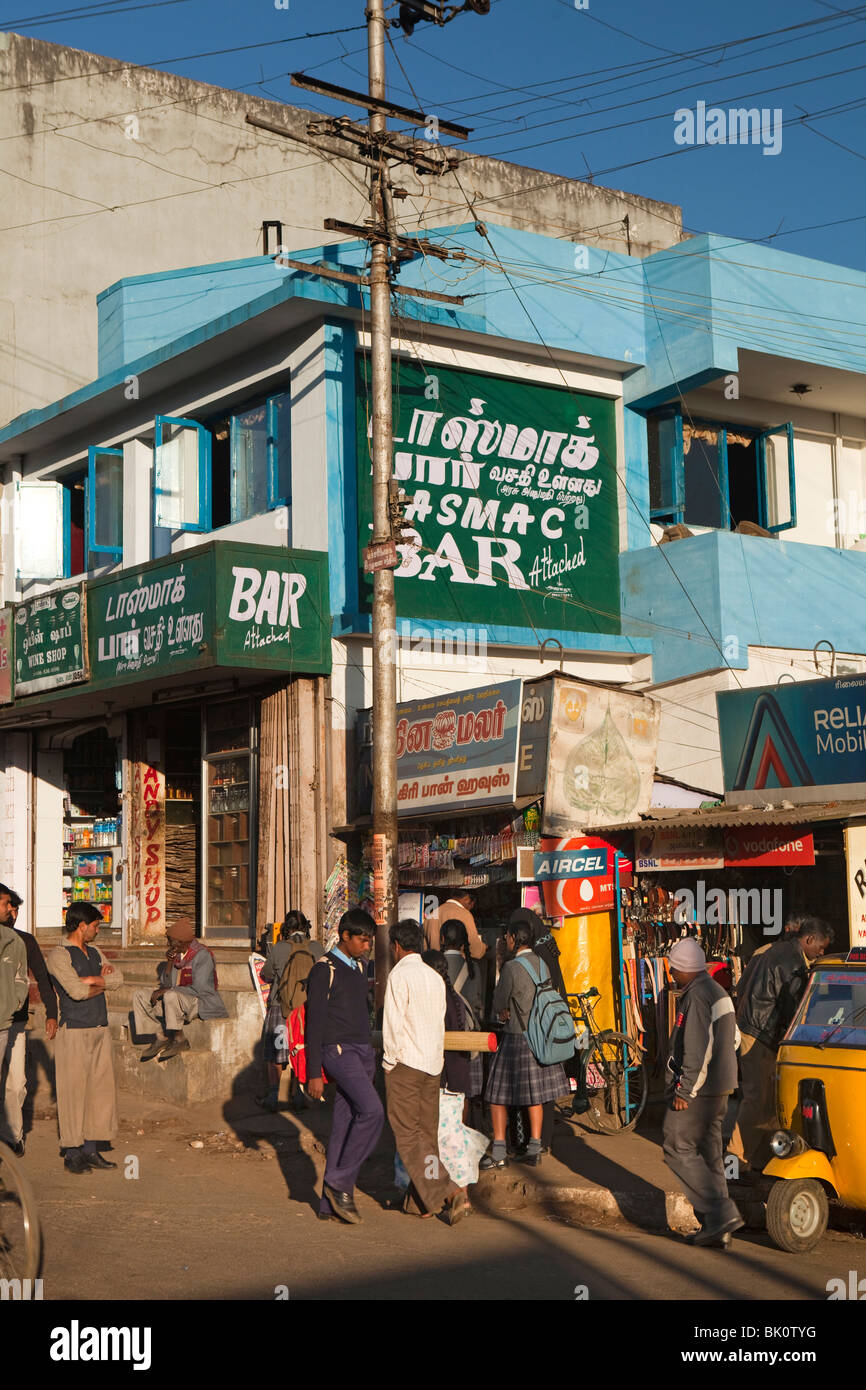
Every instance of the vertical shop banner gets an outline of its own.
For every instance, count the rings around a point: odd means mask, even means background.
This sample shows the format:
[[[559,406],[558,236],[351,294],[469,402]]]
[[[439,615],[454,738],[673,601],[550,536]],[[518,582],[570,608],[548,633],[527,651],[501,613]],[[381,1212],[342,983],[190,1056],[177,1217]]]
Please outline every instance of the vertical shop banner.
[[[85,586],[80,584],[41,595],[15,607],[14,625],[15,629],[14,643],[15,659],[14,685],[16,697],[76,684],[88,680],[87,645],[87,631],[84,596]]]
[[[799,804],[838,799],[860,799],[866,796],[866,676],[858,675],[716,693],[726,802],[736,805],[753,804],[757,790],[762,804],[789,801]]]
[[[850,946],[854,948],[866,947],[866,821],[852,822],[845,826],[844,831],[847,877],[850,938]]]
[[[542,796],[544,792],[547,766],[547,750],[549,735],[553,694],[553,682],[552,677],[534,682],[524,682],[519,744],[517,779],[517,796]]]
[[[660,716],[660,704],[644,696],[555,677],[548,754],[543,826],[545,835],[564,835],[586,826],[597,827],[624,821],[650,808],[655,768]]]
[[[463,810],[513,803],[516,792],[516,759],[521,706],[522,681],[512,680],[484,687],[402,704],[397,707],[398,815],[419,815],[430,809],[450,809],[458,814]]]
[[[0,705],[11,703],[12,699],[12,682],[14,633],[13,612],[12,607],[0,607]]]
[[[160,768],[164,751],[164,716],[137,715],[135,721],[131,761],[129,855],[130,865],[128,914],[138,937],[161,938],[166,931],[166,784],[164,772]]]
[[[408,496],[395,580],[397,613],[402,616],[432,618],[450,626],[468,624],[616,633],[620,632],[619,549],[615,407],[613,400],[543,385],[402,361],[394,375],[394,479]],[[356,392],[359,558],[372,539],[372,496],[369,430],[369,362],[358,356]],[[373,579],[359,568],[361,608],[370,612]]]

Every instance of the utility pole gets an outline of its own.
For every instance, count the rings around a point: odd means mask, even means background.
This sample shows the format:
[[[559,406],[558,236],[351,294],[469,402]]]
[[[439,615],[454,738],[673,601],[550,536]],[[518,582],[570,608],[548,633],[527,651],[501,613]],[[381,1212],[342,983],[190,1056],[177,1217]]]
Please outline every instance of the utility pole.
[[[385,50],[389,23],[411,36],[415,24],[426,20],[441,27],[463,13],[489,14],[491,0],[469,0],[449,5],[443,0],[404,0],[395,21],[386,20],[383,0],[367,0],[368,94],[360,94],[302,73],[291,74],[293,86],[368,109],[367,128],[344,117],[309,122],[304,136],[259,117],[247,115],[247,123],[304,144],[328,157],[345,158],[369,170],[371,215],[362,227],[326,217],[324,228],[368,241],[372,250],[369,276],[350,274],[329,264],[291,260],[281,247],[277,259],[286,269],[370,289],[371,377],[372,540],[364,553],[364,570],[373,574],[372,648],[373,861],[377,1006],[381,1006],[390,965],[389,928],[397,919],[396,615],[394,573],[400,562],[395,546],[401,508],[393,481],[392,416],[391,292],[461,306],[464,298],[391,283],[403,263],[421,254],[442,260],[466,258],[463,251],[449,251],[426,237],[398,234],[393,199],[408,196],[404,189],[392,187],[389,163],[410,166],[418,176],[446,174],[460,162],[453,152],[388,132],[387,116],[429,130],[430,116],[387,100]],[[436,118],[436,131],[465,140],[471,132],[467,127]]]
[[[396,614],[393,567],[381,567],[373,571],[372,654],[373,697],[372,716],[374,906],[376,918],[375,971],[380,1005],[390,964],[388,929],[397,919],[397,841],[396,670]],[[391,292],[387,241],[378,239],[372,243],[370,278],[371,314],[372,432],[371,444],[373,532],[373,547],[393,542],[391,518],[392,426]],[[383,0],[367,0],[369,95],[374,102],[386,102],[385,57],[386,23]],[[389,172],[382,156],[378,170],[370,171],[371,222],[392,236],[394,232]],[[371,107],[369,117],[371,145],[379,146],[388,126],[384,111]]]

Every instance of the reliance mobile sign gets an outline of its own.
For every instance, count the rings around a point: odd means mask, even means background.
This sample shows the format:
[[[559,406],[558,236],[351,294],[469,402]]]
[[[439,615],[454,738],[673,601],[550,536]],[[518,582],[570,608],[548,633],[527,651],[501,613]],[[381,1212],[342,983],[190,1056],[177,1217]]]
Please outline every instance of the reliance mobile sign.
[[[799,804],[838,799],[859,799],[866,795],[866,676],[824,679],[717,693],[717,704],[726,802],[736,805],[755,804],[757,794],[763,804],[778,804],[785,800]]]

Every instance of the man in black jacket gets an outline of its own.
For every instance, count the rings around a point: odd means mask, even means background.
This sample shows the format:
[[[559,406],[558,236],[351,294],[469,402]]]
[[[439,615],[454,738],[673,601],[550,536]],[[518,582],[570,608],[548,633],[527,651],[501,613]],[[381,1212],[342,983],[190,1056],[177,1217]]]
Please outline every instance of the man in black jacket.
[[[29,997],[13,1016],[6,1047],[7,1080],[3,1097],[5,1104],[5,1122],[0,1127],[0,1136],[12,1149],[17,1156],[24,1156],[23,1106],[26,1098],[27,1029],[30,1015]],[[47,1039],[54,1040],[58,1025],[58,1011],[57,998],[40,948],[32,933],[19,930],[16,924],[22,898],[4,884],[0,884],[0,923],[13,929],[25,944],[28,971],[37,985],[46,1013],[45,1032]],[[0,1069],[5,1059],[0,1056]]]
[[[760,1173],[770,1156],[769,1141],[776,1122],[775,1079],[777,1049],[792,1020],[804,992],[812,962],[825,953],[832,939],[832,932],[826,923],[816,917],[805,917],[796,933],[772,946],[751,961],[738,992],[737,1022],[741,1033],[740,1064],[742,1098],[729,1148],[745,1169]]]
[[[321,1098],[324,1086],[322,1071],[336,1083],[333,1123],[328,1145],[319,1219],[336,1217],[352,1225],[361,1221],[352,1195],[361,1167],[376,1146],[384,1121],[383,1107],[374,1087],[375,1055],[370,1039],[370,1022],[366,959],[375,936],[375,923],[367,912],[353,908],[342,915],[338,926],[339,944],[313,966],[307,978],[305,1037],[307,1068],[306,1092],[314,1101]]]
[[[719,1244],[744,1223],[726,1188],[721,1127],[737,1079],[735,1015],[731,997],[707,974],[705,954],[695,938],[678,939],[667,955],[673,979],[680,989],[675,1024],[671,1037],[663,1141],[664,1160],[679,1179],[702,1225],[691,1241],[698,1245]]]

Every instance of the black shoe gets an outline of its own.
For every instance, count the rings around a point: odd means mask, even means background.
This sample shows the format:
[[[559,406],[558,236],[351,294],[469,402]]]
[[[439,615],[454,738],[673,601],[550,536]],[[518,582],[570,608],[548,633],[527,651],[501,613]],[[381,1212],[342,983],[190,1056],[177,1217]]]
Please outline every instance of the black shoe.
[[[114,1162],[106,1160],[99,1152],[88,1154],[83,1155],[90,1168],[99,1169],[116,1169],[118,1165]]]
[[[330,1203],[334,1212],[340,1219],[349,1224],[359,1224],[362,1220],[357,1210],[352,1194],[345,1192],[340,1192],[331,1188],[327,1185],[323,1185],[323,1195]]]
[[[692,1243],[697,1246],[708,1246],[722,1243],[723,1239],[743,1227],[745,1223],[741,1217],[738,1215],[716,1227],[704,1227],[695,1233]]]
[[[494,1159],[489,1153],[482,1156],[478,1168],[487,1170],[494,1169],[503,1169],[509,1166],[509,1160],[507,1156],[500,1159]]]
[[[70,1172],[77,1174],[87,1173],[91,1171],[91,1165],[86,1156],[80,1152],[76,1154],[67,1155],[64,1160],[65,1169]]]
[[[25,1142],[23,1138],[16,1143],[9,1145],[12,1154],[20,1158],[25,1156]]]
[[[542,1149],[531,1153],[527,1151],[517,1157],[517,1161],[528,1166],[540,1167],[544,1152]]]
[[[339,1221],[339,1218],[331,1212],[324,1212],[320,1211],[316,1213],[318,1221],[334,1222]]]

